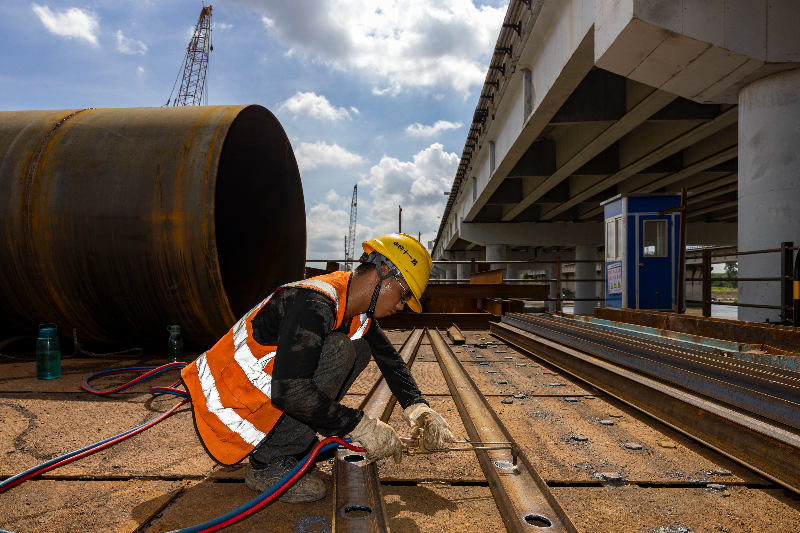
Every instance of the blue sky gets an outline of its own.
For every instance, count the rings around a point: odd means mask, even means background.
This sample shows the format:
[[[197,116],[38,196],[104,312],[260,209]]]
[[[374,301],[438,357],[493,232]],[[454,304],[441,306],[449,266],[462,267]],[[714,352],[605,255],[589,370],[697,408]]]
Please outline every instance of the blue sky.
[[[230,0],[213,2],[213,45],[207,76],[208,104],[260,104],[273,111],[287,131],[300,165],[306,204],[309,258],[342,258],[353,184],[359,183],[358,241],[397,229],[397,205],[403,205],[403,231],[416,235],[421,231],[423,243],[434,238],[460,154],[507,4],[503,1],[441,0],[402,0],[378,2],[365,0]],[[3,2],[0,6],[0,92],[3,110],[159,106],[166,103],[203,4],[193,1],[57,1]]]

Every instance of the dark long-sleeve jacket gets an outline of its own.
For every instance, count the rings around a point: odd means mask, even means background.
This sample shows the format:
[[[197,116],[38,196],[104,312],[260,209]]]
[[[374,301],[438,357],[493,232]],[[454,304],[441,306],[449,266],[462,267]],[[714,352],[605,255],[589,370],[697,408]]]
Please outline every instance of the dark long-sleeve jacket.
[[[344,435],[354,429],[363,415],[361,411],[344,406],[318,389],[311,380],[319,362],[323,344],[335,322],[335,303],[331,298],[313,289],[294,287],[280,289],[257,314],[252,323],[254,341],[266,346],[277,346],[273,369],[271,398],[273,405],[325,436]],[[427,403],[422,396],[408,368],[374,318],[363,338],[370,344],[373,357],[391,390],[403,408],[416,403]],[[346,319],[336,331],[347,334],[351,319]]]

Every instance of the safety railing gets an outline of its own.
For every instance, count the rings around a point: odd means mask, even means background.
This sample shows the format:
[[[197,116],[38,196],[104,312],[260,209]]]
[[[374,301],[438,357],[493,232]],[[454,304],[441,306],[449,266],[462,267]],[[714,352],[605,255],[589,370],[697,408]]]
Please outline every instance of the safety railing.
[[[722,249],[706,248],[701,251],[702,265],[702,274],[700,278],[686,278],[687,282],[702,282],[702,300],[686,299],[685,303],[702,304],[702,316],[711,318],[711,305],[718,305],[779,310],[784,323],[800,327],[800,254],[795,258],[794,252],[800,249],[791,242],[783,242],[778,248],[748,251],[721,251]],[[556,283],[556,298],[544,298],[543,301],[554,301],[556,310],[562,312],[563,302],[592,301],[603,302],[605,297],[585,298],[563,298],[561,289],[563,281],[562,264],[595,263],[604,263],[606,259],[588,260],[571,260],[563,262],[558,256],[555,260],[487,260],[479,261],[474,259],[461,261],[455,260],[441,260],[433,261],[433,265],[470,265],[470,273],[475,273],[488,265],[555,265],[556,278],[504,278],[504,282]],[[763,281],[773,281],[780,282],[780,305],[775,305],[713,301],[711,287],[714,281],[758,282]],[[711,277],[712,265],[730,263],[731,256],[780,253],[780,277],[741,277],[731,278]],[[430,279],[429,284],[447,284],[468,283],[470,279]],[[328,269],[338,269],[339,261],[318,259],[320,260],[306,260],[307,263],[327,263]],[[605,279],[584,279],[570,278],[568,282],[593,283],[605,283]],[[713,260],[716,258],[728,258],[728,260]],[[680,313],[686,312],[682,307]]]
[[[702,316],[711,317],[711,304],[720,305],[779,310],[784,323],[800,326],[800,259],[800,254],[794,260],[794,252],[800,248],[794,246],[794,242],[782,242],[779,248],[748,251],[721,251],[717,253],[719,249],[710,248],[702,249],[701,278],[686,278],[687,282],[701,282],[702,300],[687,299],[685,303],[702,304]],[[712,283],[717,281],[755,282],[772,281],[780,282],[780,305],[755,304],[734,302],[722,302],[712,300]],[[730,260],[714,260],[714,258],[762,254],[779,253],[781,271],[779,277],[740,277],[732,278],[712,277],[712,265],[717,264],[730,263]]]
[[[470,265],[470,273],[478,273],[482,267],[493,265],[524,265],[534,267],[538,265],[556,265],[555,272],[556,278],[504,278],[502,282],[524,282],[537,284],[542,283],[555,283],[555,298],[550,297],[535,301],[555,302],[555,311],[563,312],[563,302],[570,302],[588,301],[597,302],[604,302],[605,298],[601,296],[589,298],[562,297],[562,284],[566,281],[570,282],[605,283],[605,278],[582,279],[572,278],[565,281],[562,270],[562,265],[582,263],[605,263],[605,259],[589,260],[574,260],[562,261],[559,256],[554,260],[485,260],[479,261],[474,259],[462,261],[454,260],[441,260],[433,261],[433,265]],[[431,279],[429,284],[446,284],[469,283],[471,279],[455,278]]]
[[[563,311],[563,303],[583,301],[604,302],[604,296],[589,298],[564,298],[561,291],[563,280],[562,265],[584,263],[605,263],[605,259],[589,260],[574,260],[562,261],[559,256],[554,260],[478,260],[473,259],[461,261],[455,260],[434,260],[433,265],[470,265],[470,273],[477,273],[484,267],[491,265],[523,264],[528,265],[548,265],[555,264],[556,278],[503,278],[504,282],[556,283],[555,298],[548,297],[538,301],[549,301],[556,302],[555,307],[557,311]],[[326,263],[326,270],[338,270],[340,264],[344,264],[345,260],[311,259],[307,259],[305,263]],[[429,285],[469,283],[470,279],[461,278],[435,279],[429,279]],[[568,282],[580,282],[605,283],[605,279],[579,279],[569,278]]]

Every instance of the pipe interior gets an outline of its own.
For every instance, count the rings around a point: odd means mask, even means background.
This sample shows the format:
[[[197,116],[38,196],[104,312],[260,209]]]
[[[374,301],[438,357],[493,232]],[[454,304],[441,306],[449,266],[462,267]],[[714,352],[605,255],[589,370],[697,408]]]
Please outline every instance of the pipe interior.
[[[260,106],[248,106],[234,119],[224,142],[218,169],[215,196],[215,228],[217,252],[222,281],[231,309],[238,319],[282,284],[302,279],[306,244],[305,209],[301,181],[295,158],[286,134],[277,119],[266,109]]]

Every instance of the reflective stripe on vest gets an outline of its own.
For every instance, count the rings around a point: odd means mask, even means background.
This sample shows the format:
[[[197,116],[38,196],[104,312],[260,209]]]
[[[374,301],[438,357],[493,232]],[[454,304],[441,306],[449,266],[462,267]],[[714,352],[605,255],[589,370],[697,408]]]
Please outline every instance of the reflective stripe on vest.
[[[263,306],[267,304],[275,293],[273,293],[244,315],[218,343],[180,373],[192,399],[196,428],[209,454],[220,463],[227,465],[235,464],[245,457],[266,437],[280,418],[282,412],[271,404],[272,364],[278,347],[260,345],[252,338],[252,321]],[[336,317],[332,330],[339,329],[344,319],[350,273],[337,272],[288,284],[278,288],[299,287],[313,289],[325,294],[335,302]],[[350,324],[348,335],[353,341],[362,338],[372,321],[366,314],[362,314]]]

